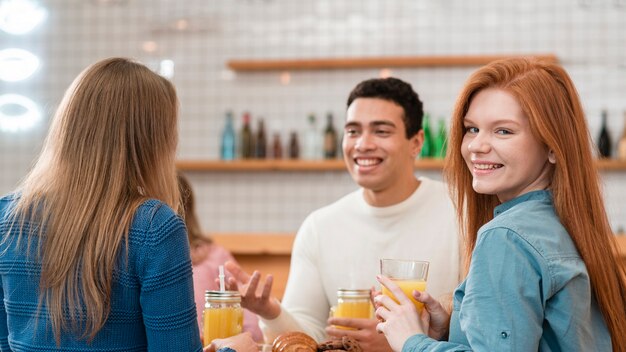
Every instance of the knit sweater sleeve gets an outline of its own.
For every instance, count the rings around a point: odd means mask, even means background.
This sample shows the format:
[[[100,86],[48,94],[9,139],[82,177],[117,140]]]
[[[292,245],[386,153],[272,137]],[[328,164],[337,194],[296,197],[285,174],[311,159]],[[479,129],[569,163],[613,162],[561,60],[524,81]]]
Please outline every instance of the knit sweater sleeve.
[[[318,341],[323,341],[326,337],[325,326],[328,318],[329,306],[324,290],[321,284],[321,275],[317,261],[319,257],[314,213],[306,219],[297,233],[292,252],[289,277],[281,306],[282,310],[279,316],[272,320],[261,319],[261,327],[267,341],[271,342],[278,335],[289,330],[299,330],[308,334]]]
[[[183,220],[175,214],[173,210],[163,204],[156,207],[151,215],[148,228],[144,230],[145,237],[138,253],[137,263],[138,275],[141,287],[140,300],[148,345],[148,351],[202,351],[196,320],[196,311],[193,294],[192,267],[186,230]]]
[[[8,327],[7,316],[4,301],[4,290],[2,286],[2,280],[0,280],[0,351],[11,351],[8,342]]]

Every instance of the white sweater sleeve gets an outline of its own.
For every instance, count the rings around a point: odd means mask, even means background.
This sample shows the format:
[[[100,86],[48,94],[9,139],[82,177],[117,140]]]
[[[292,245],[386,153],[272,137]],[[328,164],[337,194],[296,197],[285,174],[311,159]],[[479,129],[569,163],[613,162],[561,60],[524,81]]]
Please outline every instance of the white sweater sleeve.
[[[298,330],[306,333],[318,341],[323,341],[326,337],[325,329],[330,307],[323,288],[320,283],[322,282],[318,262],[318,256],[319,245],[314,222],[314,213],[306,219],[297,233],[292,252],[290,272],[281,308],[281,314],[276,318],[271,320],[261,319],[260,325],[267,342],[272,342],[275,337],[284,332]]]

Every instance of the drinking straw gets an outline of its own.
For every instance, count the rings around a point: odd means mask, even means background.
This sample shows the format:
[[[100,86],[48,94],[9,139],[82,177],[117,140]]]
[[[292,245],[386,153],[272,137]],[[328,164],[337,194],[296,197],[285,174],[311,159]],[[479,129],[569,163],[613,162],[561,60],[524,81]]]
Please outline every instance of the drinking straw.
[[[220,291],[225,291],[225,282],[224,267],[225,266],[221,265],[219,267],[219,275]]]

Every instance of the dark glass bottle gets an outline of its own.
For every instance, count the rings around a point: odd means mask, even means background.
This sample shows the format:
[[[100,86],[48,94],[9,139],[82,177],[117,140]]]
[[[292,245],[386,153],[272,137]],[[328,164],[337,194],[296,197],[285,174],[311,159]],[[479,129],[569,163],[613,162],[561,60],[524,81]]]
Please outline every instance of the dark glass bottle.
[[[275,133],[273,138],[272,149],[272,155],[274,159],[281,159],[283,156],[283,149],[281,140],[280,135],[279,133]]]
[[[327,123],[326,127],[324,131],[324,158],[329,159],[333,159],[337,157],[337,150],[338,146],[337,139],[337,133],[335,128],[333,124],[333,117],[332,113],[327,113]]]
[[[428,114],[424,114],[422,124],[422,128],[424,132],[424,140],[422,148],[420,155],[421,158],[429,158],[434,156],[433,149],[433,139],[431,134],[430,123],[430,118]]]
[[[267,158],[267,141],[263,119],[262,118],[258,120],[258,127],[257,134],[255,139],[256,145],[255,150],[255,154],[256,158],[263,159]]]
[[[221,136],[220,157],[223,160],[231,160],[235,159],[235,149],[236,141],[235,133],[233,125],[233,115],[232,111],[227,111],[226,116],[225,125]]]
[[[611,151],[612,147],[611,140],[608,129],[607,124],[607,111],[603,109],[602,114],[602,123],[600,132],[598,140],[598,147],[599,153],[601,158],[611,158]]]
[[[253,137],[250,125],[250,115],[247,111],[243,115],[243,123],[240,135],[240,154],[242,159],[248,159],[253,157],[254,153],[254,146]]]
[[[290,134],[289,145],[288,152],[289,150],[289,158],[292,159],[299,159],[300,149],[297,133],[293,130]]]

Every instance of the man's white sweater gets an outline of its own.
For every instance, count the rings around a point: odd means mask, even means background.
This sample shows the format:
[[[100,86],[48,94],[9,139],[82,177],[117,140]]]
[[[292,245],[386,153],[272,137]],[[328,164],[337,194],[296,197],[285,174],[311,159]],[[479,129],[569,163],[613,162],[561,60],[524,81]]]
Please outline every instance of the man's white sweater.
[[[336,304],[338,288],[353,288],[367,289],[378,284],[375,277],[379,272],[379,259],[387,258],[423,260],[430,262],[427,290],[434,297],[453,292],[459,281],[460,254],[458,233],[453,205],[443,183],[420,177],[421,184],[411,196],[400,203],[386,207],[372,207],[365,202],[362,189],[351,193],[332,204],[317,210],[308,216],[297,233],[292,253],[290,272],[283,300],[281,314],[273,320],[261,319],[261,326],[267,341],[271,342],[279,334],[286,331],[300,330],[320,341],[326,339],[325,329],[330,307]]]

